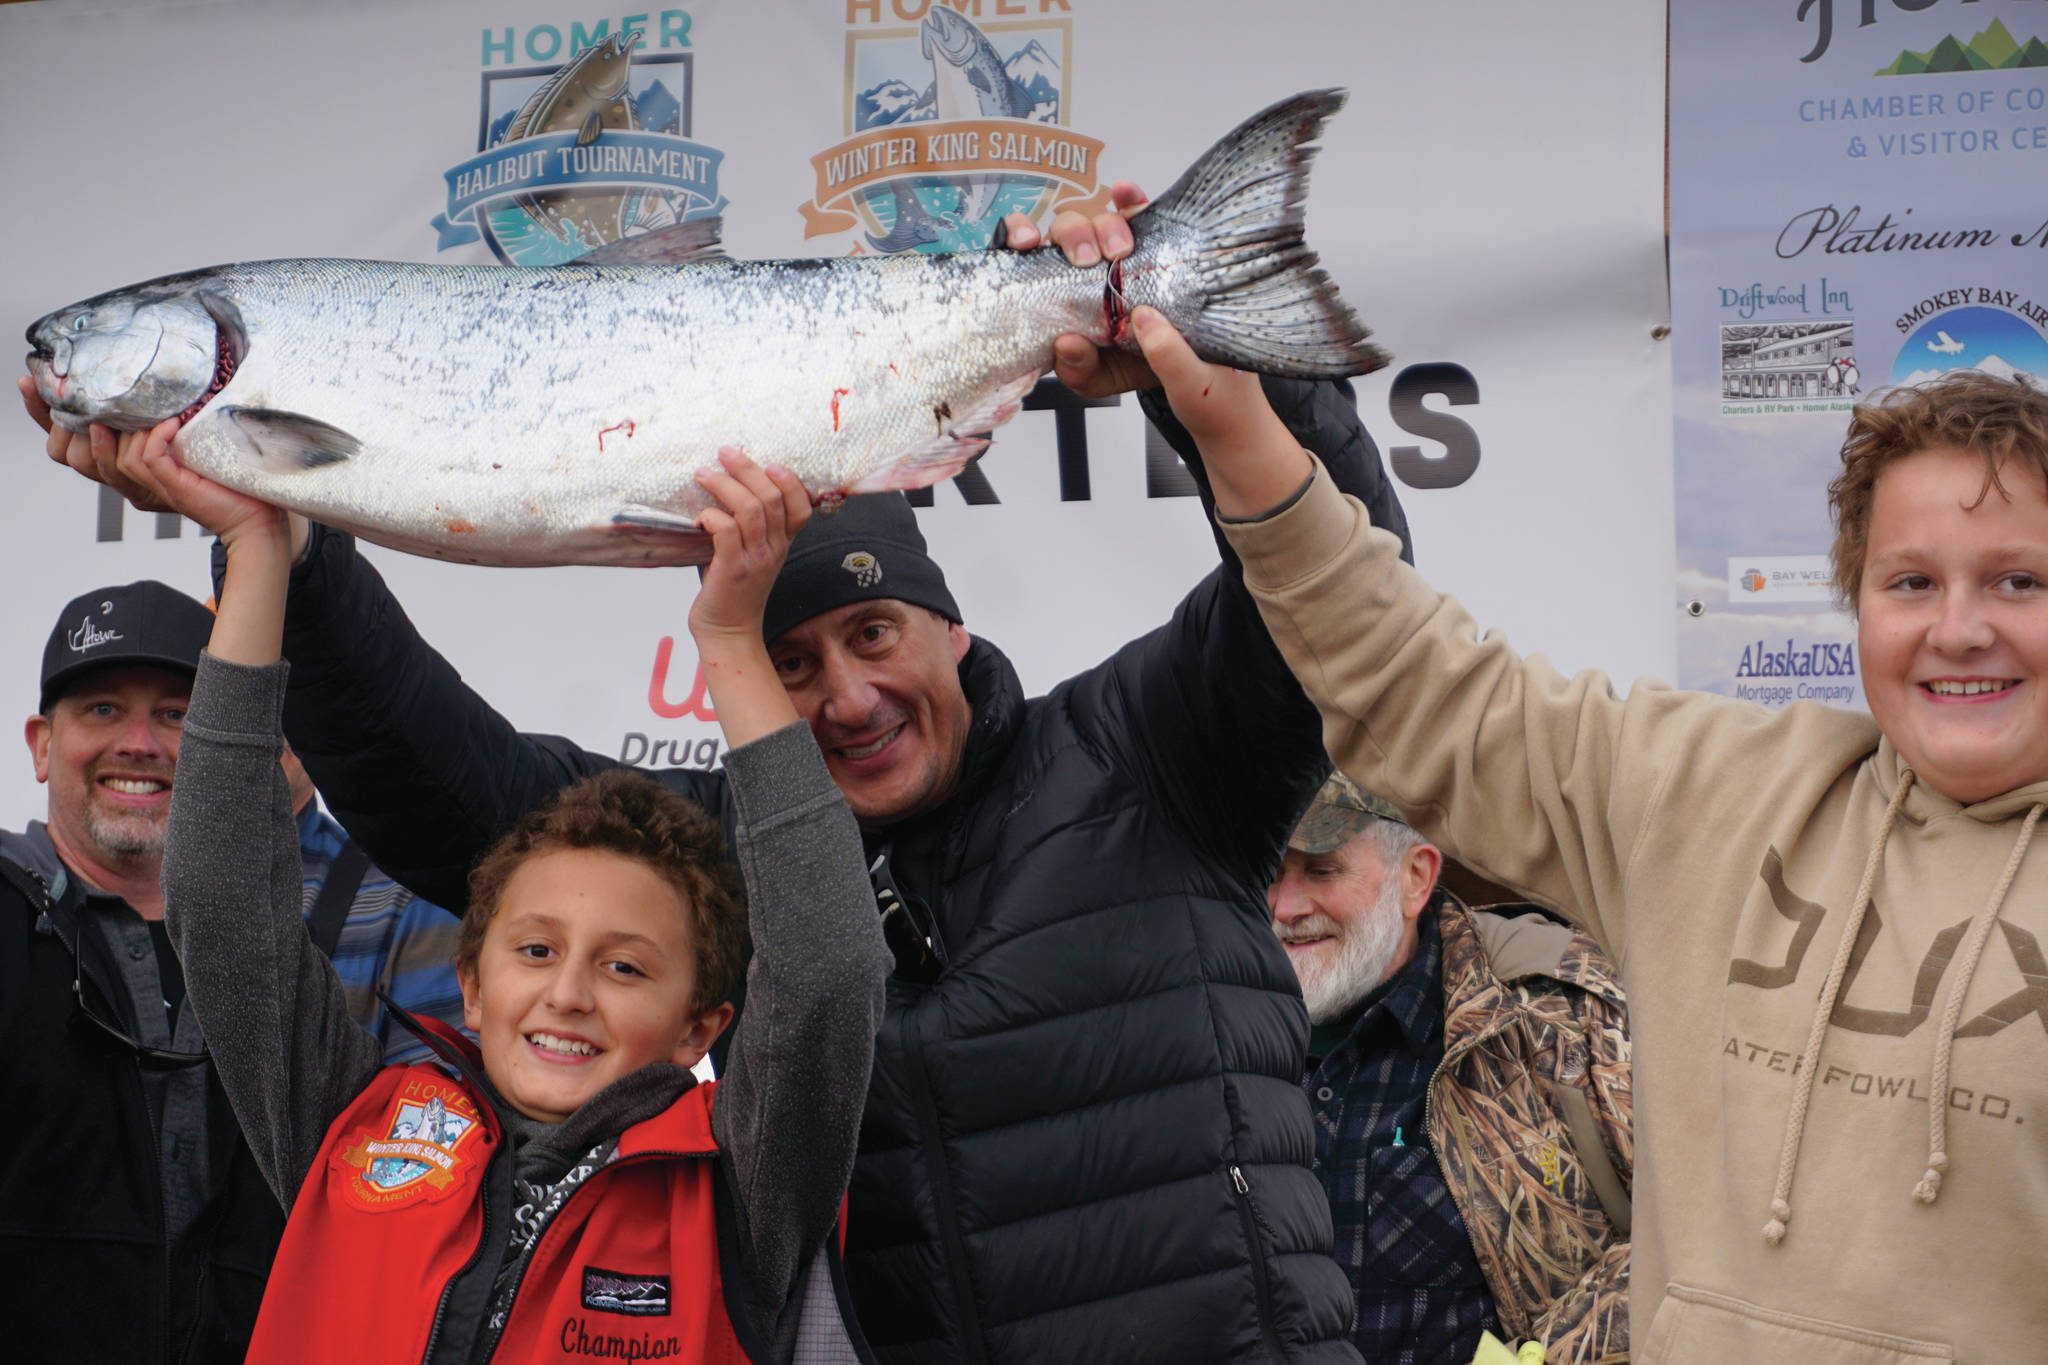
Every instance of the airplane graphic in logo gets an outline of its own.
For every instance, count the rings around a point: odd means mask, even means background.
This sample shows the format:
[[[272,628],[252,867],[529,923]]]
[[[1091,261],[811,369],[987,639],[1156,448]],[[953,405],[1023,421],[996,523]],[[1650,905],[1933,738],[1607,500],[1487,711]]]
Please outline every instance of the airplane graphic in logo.
[[[1925,343],[1928,350],[1938,354],[1951,355],[1958,354],[1965,349],[1965,343],[1951,338],[1945,330],[1938,330],[1937,335],[1939,340]]]

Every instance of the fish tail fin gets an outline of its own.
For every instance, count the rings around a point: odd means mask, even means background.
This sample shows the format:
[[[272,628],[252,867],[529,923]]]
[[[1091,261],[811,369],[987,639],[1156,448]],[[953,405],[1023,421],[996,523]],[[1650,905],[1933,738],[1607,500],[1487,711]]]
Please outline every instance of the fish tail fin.
[[[1202,299],[1192,319],[1171,315],[1197,354],[1210,361],[1292,378],[1317,379],[1349,377],[1380,368],[1391,357],[1365,340],[1370,332],[1339,294],[1303,237],[1309,167],[1318,149],[1309,145],[1347,98],[1343,89],[1306,92],[1267,108],[1222,138],[1131,224],[1141,256],[1148,236],[1194,236],[1191,267],[1199,278]]]
[[[971,459],[989,446],[993,431],[1016,415],[1041,376],[1036,370],[996,387],[971,410],[955,417],[945,411],[935,414],[937,429],[933,437],[878,466],[844,491],[854,494],[915,489],[932,485],[959,474]]]

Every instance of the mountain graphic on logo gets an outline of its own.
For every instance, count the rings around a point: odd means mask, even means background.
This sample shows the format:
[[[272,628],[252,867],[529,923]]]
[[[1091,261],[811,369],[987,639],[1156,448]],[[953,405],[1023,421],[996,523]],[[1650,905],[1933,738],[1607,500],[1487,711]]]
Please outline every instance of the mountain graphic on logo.
[[[1996,355],[1990,355],[1972,365],[1959,367],[1978,371],[1999,378],[2023,382],[2048,393],[2048,378],[2023,369]],[[1955,371],[1923,368],[1914,370],[1902,379],[1893,382],[1903,386],[1911,386],[1941,378]]]
[[[927,101],[931,93],[930,88],[923,92],[917,91],[900,79],[890,78],[855,97],[855,127],[860,129],[899,122],[912,115],[918,105]]]
[[[632,98],[637,121],[641,128],[648,131],[676,134],[680,132],[681,104],[662,82],[657,80],[643,92]]]
[[[1924,74],[1946,74],[1969,71],[2048,67],[2048,47],[2037,37],[2031,38],[2023,45],[2015,40],[1999,19],[1994,19],[1990,26],[1965,44],[1953,35],[1947,36],[1926,52],[1902,51],[1892,65],[1873,73],[1879,77]]]
[[[1034,38],[1006,61],[1003,68],[1013,83],[1023,94],[1032,111],[1029,117],[1040,122],[1057,122],[1060,93],[1059,79],[1060,71],[1059,62]]]

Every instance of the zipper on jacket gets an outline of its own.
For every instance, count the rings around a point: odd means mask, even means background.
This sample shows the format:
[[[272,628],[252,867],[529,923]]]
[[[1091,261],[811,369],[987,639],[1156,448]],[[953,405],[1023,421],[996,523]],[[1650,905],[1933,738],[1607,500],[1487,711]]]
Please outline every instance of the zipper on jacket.
[[[507,1301],[505,1323],[488,1339],[488,1349],[475,1359],[487,1363],[494,1355],[508,1328],[517,1305],[519,1292],[532,1268],[539,1260],[544,1246],[571,1208],[584,1193],[612,1170],[625,1166],[659,1160],[711,1156],[716,1152],[663,1149],[638,1152],[625,1157],[614,1157],[592,1173],[567,1196],[535,1240],[513,1285]],[[487,1321],[482,1329],[487,1333],[491,1331]]]
[[[951,1286],[957,1324],[971,1361],[986,1362],[987,1356],[973,1299],[972,1283],[963,1242],[960,1236],[940,1119],[925,1061],[922,1034],[917,1022],[926,1011],[919,1008],[899,1013],[917,1108],[920,1138],[932,1184],[933,1208]]]
[[[1430,1159],[1438,1164],[1439,1174],[1444,1177],[1446,1188],[1459,1215],[1459,1222],[1474,1261],[1481,1268],[1482,1278],[1486,1278],[1487,1264],[1481,1255],[1471,1232],[1471,1212],[1462,1200],[1458,1185],[1445,1174],[1437,1154],[1441,1147],[1431,1127],[1430,1120],[1435,1086],[1452,1058],[1448,1049],[1432,1073],[1425,1091],[1422,1127],[1422,1135],[1427,1143]],[[1495,1300],[1495,1317],[1500,1318],[1499,1303],[1512,1301],[1511,1296],[1502,1296],[1489,1278],[1487,1291]],[[1476,1036],[1459,1052],[1461,1056],[1503,1029],[1493,1029]]]
[[[476,1267],[493,1241],[494,1231],[492,1185],[487,1168],[482,1194],[483,1214],[479,1239],[469,1258],[445,1284],[438,1301],[427,1345],[421,1359],[423,1365],[431,1365],[443,1330],[450,1300],[457,1287]],[[503,1138],[499,1155],[509,1163],[512,1158],[509,1138]]]
[[[1227,1169],[1239,1211],[1254,1281],[1257,1313],[1262,1334],[1273,1361],[1282,1362],[1288,1358],[1279,1338],[1275,1322],[1271,1288],[1263,1243],[1259,1236],[1256,1215],[1250,1200],[1250,1186],[1239,1165],[1231,1164]]]

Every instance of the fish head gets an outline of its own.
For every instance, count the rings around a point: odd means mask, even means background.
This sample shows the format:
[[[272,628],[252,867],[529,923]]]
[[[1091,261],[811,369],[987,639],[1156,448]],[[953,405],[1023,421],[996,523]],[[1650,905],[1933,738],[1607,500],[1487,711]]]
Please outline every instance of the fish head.
[[[921,24],[920,43],[923,58],[933,61],[935,53],[951,65],[964,66],[973,60],[978,44],[985,41],[978,28],[961,14],[942,5],[934,4],[927,11]]]
[[[626,91],[629,79],[631,54],[643,35],[637,30],[626,30],[610,36],[584,54],[577,78],[582,92],[586,97],[596,100],[616,99]]]
[[[119,430],[142,430],[197,406],[216,390],[229,354],[238,348],[239,337],[226,346],[223,326],[198,288],[141,286],[112,292],[53,312],[29,326],[27,368],[56,423],[68,430],[81,431],[94,422]]]

